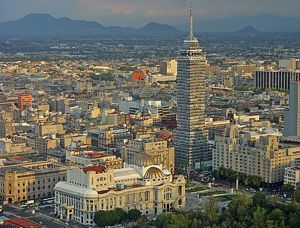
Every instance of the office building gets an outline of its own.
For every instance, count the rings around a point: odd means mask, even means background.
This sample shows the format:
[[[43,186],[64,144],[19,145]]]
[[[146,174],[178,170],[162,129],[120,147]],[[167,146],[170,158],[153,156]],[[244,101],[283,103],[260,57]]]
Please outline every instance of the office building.
[[[208,131],[204,128],[205,124],[206,95],[205,82],[205,71],[206,59],[197,39],[193,34],[192,21],[192,15],[190,12],[190,28],[188,37],[184,42],[183,47],[180,51],[180,55],[178,59],[178,71],[176,88],[177,108],[177,128],[174,132],[175,160],[176,169],[181,173],[189,173],[189,171],[210,166],[211,164],[211,154],[209,151],[207,143]]]
[[[299,81],[300,79],[300,71],[299,71],[298,71],[278,70],[280,71],[256,71],[255,78],[255,82],[256,88],[263,89],[288,90],[290,90],[290,87],[291,81]]]
[[[215,147],[213,150],[213,170],[219,169],[220,167],[229,168],[240,173],[248,175],[261,177],[263,181],[270,184],[284,181],[285,168],[289,167],[294,164],[300,162],[300,148],[299,144],[284,142],[279,142],[279,138],[283,135],[277,131],[279,130],[268,128],[240,129],[235,125],[226,128],[224,134],[220,135],[216,135],[215,143]]]
[[[165,211],[167,212],[176,209],[180,209],[185,207],[185,180],[183,176],[173,176],[167,169],[163,169],[162,165],[154,165],[145,167],[131,166],[129,165],[121,169],[107,169],[103,166],[99,165],[72,169],[68,171],[67,180],[57,183],[55,187],[55,213],[62,219],[78,222],[84,225],[95,225],[93,220],[95,212],[102,210],[113,210],[116,208],[121,208],[125,210],[138,209],[143,214],[159,214]]]
[[[300,136],[300,82],[298,81],[292,81],[291,84],[289,100],[289,109],[285,110],[284,121],[285,119],[284,126],[284,135],[287,136]]]

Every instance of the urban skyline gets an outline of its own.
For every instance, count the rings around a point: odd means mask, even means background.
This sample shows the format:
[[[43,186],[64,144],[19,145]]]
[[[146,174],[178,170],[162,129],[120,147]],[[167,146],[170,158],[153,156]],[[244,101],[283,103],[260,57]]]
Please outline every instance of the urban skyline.
[[[215,16],[228,15],[228,8],[232,9],[231,15],[258,12],[258,7],[263,11],[285,13],[295,11],[298,2],[289,0],[290,4],[266,0],[258,1],[213,0],[201,7],[200,0],[193,5],[197,20],[192,15],[192,6],[187,14],[187,2],[169,0],[148,2],[133,0],[123,1],[69,0],[58,2],[28,0],[19,2],[0,2],[0,18],[9,14],[13,17],[30,10],[83,17],[99,15],[101,8],[108,12],[103,17],[112,23],[121,19],[125,25],[128,17],[140,24],[150,16],[162,22],[166,18],[176,23],[181,23],[181,12],[186,12],[183,29],[157,23],[149,23],[141,28],[111,27],[92,22],[53,17],[47,14],[31,14],[21,19],[0,24],[0,226],[48,228],[136,227],[140,228],[225,227],[300,227],[300,52],[299,19],[269,16],[245,17],[243,22],[236,19],[225,20],[214,25],[220,32],[197,33],[202,25],[198,18],[215,12]],[[143,4],[145,14],[136,17],[134,12],[139,11]],[[112,21],[109,16],[112,11],[115,17]]]

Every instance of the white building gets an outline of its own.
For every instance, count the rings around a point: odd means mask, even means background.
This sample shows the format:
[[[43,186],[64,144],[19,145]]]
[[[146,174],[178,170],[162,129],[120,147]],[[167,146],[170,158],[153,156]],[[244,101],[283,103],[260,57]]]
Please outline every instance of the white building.
[[[58,182],[55,187],[55,212],[60,218],[68,221],[72,220],[85,225],[93,225],[94,213],[100,210],[112,210],[116,208],[122,208],[126,210],[134,209],[138,209],[144,214],[158,214],[164,211],[169,211],[173,209],[179,209],[185,207],[185,180],[183,176],[174,176],[167,170],[162,168],[162,165],[153,165],[146,167],[140,167],[132,165],[121,169],[106,169],[103,165],[80,168],[75,168],[67,172],[67,181]]]
[[[300,181],[300,167],[296,166],[292,166],[294,167],[289,167],[285,168],[284,180],[284,184],[288,184],[289,182],[295,189]]]

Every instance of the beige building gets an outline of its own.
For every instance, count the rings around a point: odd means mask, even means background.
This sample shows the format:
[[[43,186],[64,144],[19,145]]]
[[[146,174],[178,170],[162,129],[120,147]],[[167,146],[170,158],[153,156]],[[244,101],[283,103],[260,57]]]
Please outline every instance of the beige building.
[[[101,112],[101,124],[106,125],[118,126],[131,123],[130,122],[130,115],[127,113],[121,113],[119,112],[114,109],[106,109]]]
[[[174,176],[167,170],[162,168],[162,166],[153,165],[146,167],[130,166],[120,169],[107,169],[103,166],[93,166],[81,168],[75,168],[68,171],[67,181],[62,181],[56,184],[55,189],[55,214],[59,215],[60,219],[71,220],[78,222],[85,225],[94,225],[93,219],[94,213],[100,210],[113,210],[116,208],[122,208],[126,210],[134,209],[138,209],[144,214],[159,214],[165,211],[170,211],[173,209],[185,208],[185,180],[183,176]]]
[[[58,148],[59,148],[60,144],[60,139],[58,138],[46,136],[42,137],[40,137],[36,138],[36,150],[40,153],[46,153],[50,150],[52,150]]]
[[[215,143],[215,147],[213,150],[213,170],[219,169],[221,167],[229,168],[238,172],[255,176],[260,176],[264,182],[269,183],[283,182],[285,169],[295,163],[300,162],[300,146],[292,143],[279,143],[279,139],[282,135],[277,131],[273,129],[260,128],[249,130],[240,129],[234,125],[233,126],[227,127],[223,135],[216,135]]]
[[[160,72],[162,75],[171,76],[176,76],[177,74],[177,60],[174,59],[174,60],[165,61],[161,62],[160,68]]]
[[[36,126],[37,132],[38,135],[41,136],[57,134],[63,135],[65,132],[62,124],[52,124],[48,123],[46,124],[40,124]]]
[[[291,166],[293,167],[289,167],[285,168],[284,180],[284,184],[290,184],[295,188],[299,186],[300,180],[300,167],[298,166]]]
[[[124,161],[125,162],[142,166],[148,165],[161,164],[173,173],[175,168],[175,151],[174,147],[169,147],[167,140],[157,139],[137,139],[133,140],[129,140],[128,144],[122,147],[121,156]],[[139,163],[142,161],[142,164]]]
[[[17,142],[10,139],[3,138],[1,139],[0,140],[0,155],[6,156],[21,155],[27,154],[32,152],[32,148],[27,146],[28,145],[24,142]]]
[[[234,85],[234,78],[232,77],[226,76],[222,78],[222,84],[224,88],[232,88]]]
[[[0,114],[0,137],[6,137],[15,133],[15,127],[13,121],[14,123],[13,117],[13,113],[11,112],[1,111]]]
[[[89,145],[91,144],[91,140],[90,137],[87,136],[87,134],[65,134],[60,137],[60,146],[63,148],[67,148],[73,144],[71,143],[81,143],[83,145]]]
[[[233,67],[233,69],[236,73],[238,75],[250,76],[254,75],[256,70],[257,70],[257,68],[256,64],[238,64]]]
[[[115,169],[123,168],[123,160],[119,158],[114,155],[107,154],[106,152],[96,151],[88,149],[76,149],[74,150],[67,150],[66,153],[66,161],[67,163],[81,166],[98,165],[100,164],[106,167],[106,168]]]
[[[61,165],[57,163],[43,162],[36,162],[30,163],[6,166],[0,169],[0,196],[2,200],[8,202],[12,203],[22,201],[41,198],[50,197],[54,195],[53,189],[55,184],[59,181],[65,180],[68,167]]]
[[[132,138],[131,131],[127,128],[112,128],[108,129],[100,129],[90,130],[89,133],[90,138],[91,136],[91,140],[92,146],[94,146],[99,147],[103,149],[110,149],[119,151],[123,145],[125,140]]]

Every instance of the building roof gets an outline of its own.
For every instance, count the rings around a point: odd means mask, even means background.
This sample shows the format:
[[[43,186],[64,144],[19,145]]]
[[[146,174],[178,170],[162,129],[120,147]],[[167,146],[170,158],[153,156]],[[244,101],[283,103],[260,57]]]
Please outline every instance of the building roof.
[[[120,181],[126,179],[141,179],[142,177],[136,169],[131,167],[128,167],[120,169],[115,169],[114,172],[114,178],[116,181]]]
[[[156,167],[150,167],[146,172],[144,176],[145,180],[146,179],[161,178],[165,176],[163,172],[163,171]]]
[[[4,225],[12,225],[12,227],[21,228],[42,228],[43,226],[39,224],[33,222],[23,218],[15,218],[7,220],[4,221]]]
[[[154,157],[149,154],[142,152],[144,153],[141,153],[135,156],[135,158],[133,158],[133,164],[140,166],[147,166],[155,164],[155,162]]]
[[[99,173],[103,173],[106,169],[106,167],[102,165],[98,165],[96,166],[90,166],[82,168],[82,169],[85,173],[88,172],[95,171],[93,172]]]
[[[86,188],[86,187],[76,185],[63,181],[61,181],[56,184],[54,189],[58,191],[62,191],[70,193],[81,197],[96,198],[98,197],[98,194],[96,190]]]

